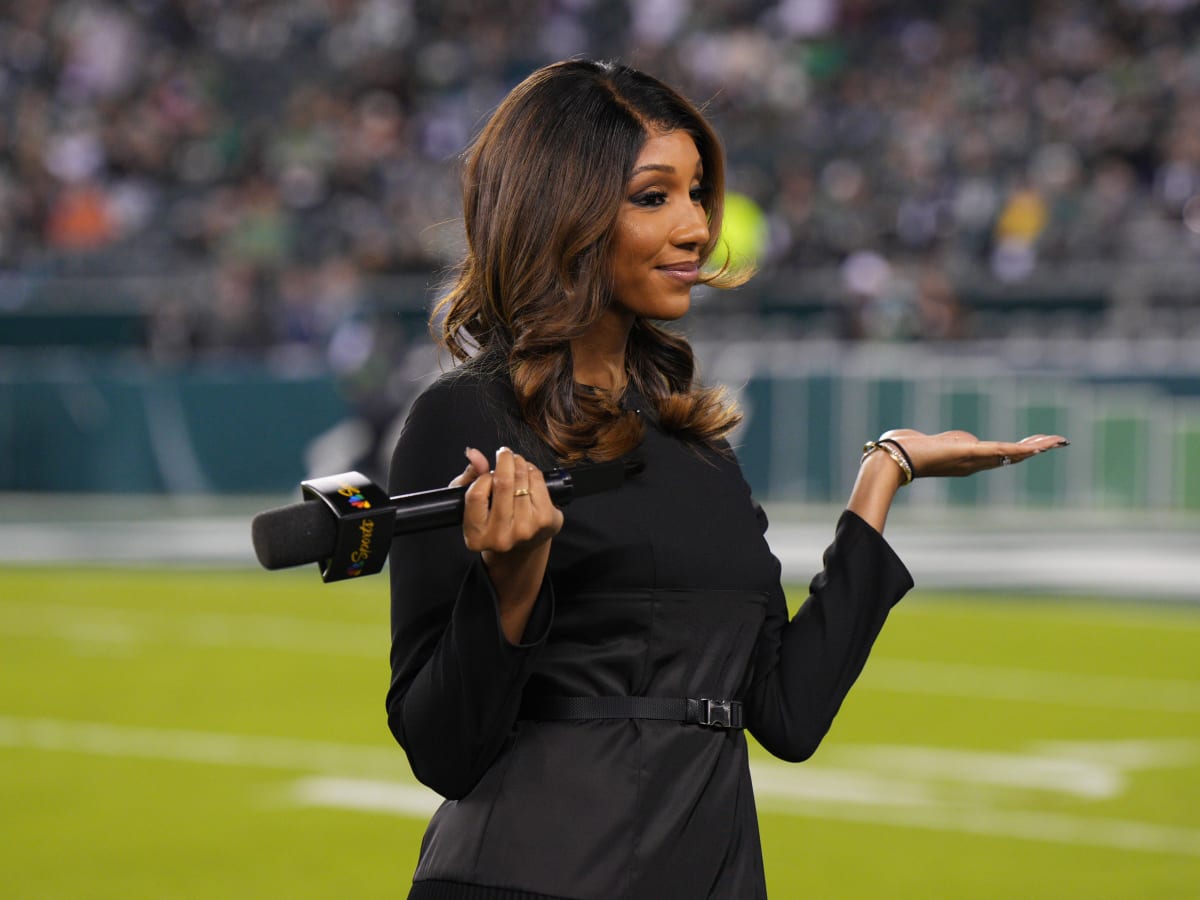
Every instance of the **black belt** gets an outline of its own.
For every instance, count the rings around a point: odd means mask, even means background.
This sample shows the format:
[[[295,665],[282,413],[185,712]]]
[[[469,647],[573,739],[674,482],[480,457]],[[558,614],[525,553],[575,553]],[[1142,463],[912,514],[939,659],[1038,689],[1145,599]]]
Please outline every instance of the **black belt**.
[[[715,728],[742,728],[742,702],[734,700],[727,700],[613,696],[592,697],[539,697],[527,698],[522,705],[519,718],[544,721],[623,718],[673,721]]]

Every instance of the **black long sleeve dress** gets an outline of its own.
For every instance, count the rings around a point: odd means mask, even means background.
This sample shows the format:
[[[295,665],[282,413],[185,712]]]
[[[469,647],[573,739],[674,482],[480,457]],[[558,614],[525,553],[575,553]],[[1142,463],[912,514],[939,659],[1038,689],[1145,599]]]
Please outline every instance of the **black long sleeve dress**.
[[[763,538],[766,522],[732,456],[668,436],[647,416],[642,471],[618,490],[577,499],[565,509],[565,525],[553,542],[547,575],[520,645],[511,645],[501,633],[493,590],[477,554],[468,551],[457,528],[400,536],[392,547],[392,682],[387,697],[388,723],[420,780],[447,798],[428,826],[410,897],[524,900],[536,898],[765,898],[762,858],[744,731],[638,718],[541,721],[521,718],[522,703],[538,697],[720,698],[743,701],[745,726],[768,751],[790,761],[812,755],[862,667],[889,610],[912,585],[908,572],[881,536],[852,512],[843,513],[807,602],[790,622],[775,560]],[[483,374],[469,366],[442,377],[415,404],[394,454],[390,487],[392,494],[440,487],[464,469],[463,447],[476,447],[492,457],[503,444],[544,465],[549,451],[521,424],[510,385],[503,377]]]

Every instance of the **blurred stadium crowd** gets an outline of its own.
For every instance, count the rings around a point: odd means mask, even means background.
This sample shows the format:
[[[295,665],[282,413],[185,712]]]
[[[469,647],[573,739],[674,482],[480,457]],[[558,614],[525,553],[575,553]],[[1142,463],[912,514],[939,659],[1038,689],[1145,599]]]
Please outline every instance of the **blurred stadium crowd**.
[[[10,0],[0,25],[0,303],[14,309],[44,281],[148,279],[149,346],[163,359],[215,348],[253,353],[286,344],[325,353],[365,310],[415,291],[417,308],[460,249],[457,157],[502,94],[537,65],[576,54],[622,59],[674,83],[707,108],[727,144],[743,230],[761,233],[761,288],[727,307],[763,321],[772,303],[801,310],[805,295],[841,311],[806,323],[844,337],[947,339],[979,336],[990,320],[968,317],[970,294],[1099,294],[1100,314],[1070,327],[1200,335],[1191,268],[1200,248],[1200,7],[1195,0],[709,0],[126,0]],[[1134,283],[1115,272],[1150,273]]]

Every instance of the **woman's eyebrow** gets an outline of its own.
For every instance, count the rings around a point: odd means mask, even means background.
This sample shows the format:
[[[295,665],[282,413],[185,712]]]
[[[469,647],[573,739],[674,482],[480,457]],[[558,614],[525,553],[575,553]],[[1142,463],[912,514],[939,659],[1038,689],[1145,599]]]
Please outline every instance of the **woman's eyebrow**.
[[[634,169],[631,173],[632,176],[645,171],[656,171],[670,173],[674,173],[676,170],[674,166],[663,164],[658,164],[653,163],[640,166]]]

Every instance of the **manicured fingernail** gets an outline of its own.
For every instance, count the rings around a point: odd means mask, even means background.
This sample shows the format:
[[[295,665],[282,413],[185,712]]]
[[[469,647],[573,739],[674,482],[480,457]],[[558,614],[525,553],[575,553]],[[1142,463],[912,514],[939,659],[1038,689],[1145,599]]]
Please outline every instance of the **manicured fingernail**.
[[[468,446],[464,450],[464,456],[469,458],[469,456],[473,448],[472,448]]]
[[[1061,441],[1055,446],[1061,447],[1070,446],[1070,441],[1065,439]]]

